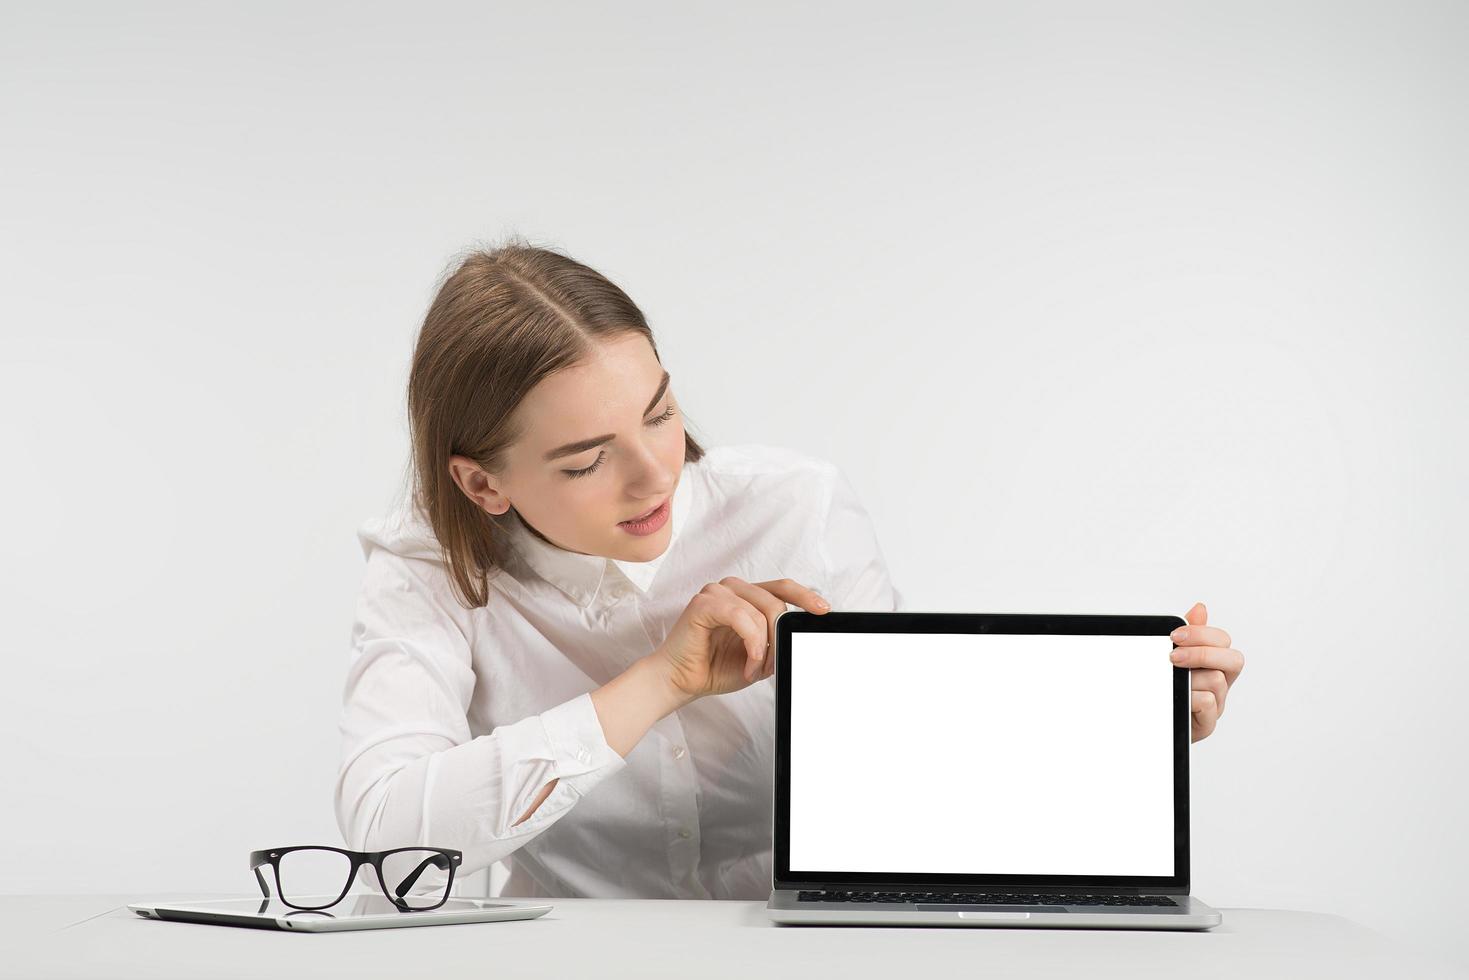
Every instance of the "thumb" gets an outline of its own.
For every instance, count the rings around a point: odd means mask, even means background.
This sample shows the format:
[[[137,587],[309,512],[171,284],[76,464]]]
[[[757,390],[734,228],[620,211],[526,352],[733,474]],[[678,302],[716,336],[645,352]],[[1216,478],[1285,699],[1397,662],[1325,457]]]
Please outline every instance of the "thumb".
[[[1202,602],[1196,602],[1194,606],[1188,611],[1185,617],[1186,621],[1189,625],[1205,625],[1207,622],[1207,610],[1205,606]]]

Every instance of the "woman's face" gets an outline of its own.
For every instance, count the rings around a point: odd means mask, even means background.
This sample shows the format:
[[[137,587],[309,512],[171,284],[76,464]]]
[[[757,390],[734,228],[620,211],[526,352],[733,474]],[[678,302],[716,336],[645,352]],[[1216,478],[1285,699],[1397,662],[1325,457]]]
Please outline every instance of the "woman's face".
[[[492,475],[464,456],[451,457],[450,466],[459,487],[489,513],[504,514],[513,506],[526,524],[552,544],[569,551],[632,561],[648,561],[664,553],[670,536],[669,506],[686,458],[684,426],[665,373],[644,335],[631,333],[599,345],[591,360],[544,378],[519,405],[514,416],[524,435],[510,447],[504,472]],[[659,527],[650,534],[636,535],[619,524],[665,504]]]

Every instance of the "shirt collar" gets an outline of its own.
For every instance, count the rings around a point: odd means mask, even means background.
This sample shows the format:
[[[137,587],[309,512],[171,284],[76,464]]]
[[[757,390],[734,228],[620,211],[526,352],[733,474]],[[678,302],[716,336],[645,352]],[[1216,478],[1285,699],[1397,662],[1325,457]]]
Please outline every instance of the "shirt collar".
[[[619,576],[644,594],[648,592],[660,566],[672,550],[690,515],[689,509],[696,498],[690,468],[686,462],[674,492],[671,506],[669,544],[662,554],[646,562],[627,561],[569,551],[546,542],[528,530],[517,512],[507,524],[511,541],[516,550],[539,576],[558,588],[582,608],[588,607],[603,587]]]

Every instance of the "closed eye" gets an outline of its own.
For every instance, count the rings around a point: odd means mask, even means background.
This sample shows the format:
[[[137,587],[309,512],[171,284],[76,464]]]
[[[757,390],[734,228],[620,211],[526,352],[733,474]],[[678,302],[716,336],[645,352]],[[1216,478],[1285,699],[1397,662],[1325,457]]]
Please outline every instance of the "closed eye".
[[[586,476],[596,471],[605,460],[605,451],[599,451],[599,455],[596,461],[588,467],[578,470],[562,470],[568,477],[575,478]],[[648,426],[660,426],[666,424],[676,413],[671,402],[664,414],[648,421]]]

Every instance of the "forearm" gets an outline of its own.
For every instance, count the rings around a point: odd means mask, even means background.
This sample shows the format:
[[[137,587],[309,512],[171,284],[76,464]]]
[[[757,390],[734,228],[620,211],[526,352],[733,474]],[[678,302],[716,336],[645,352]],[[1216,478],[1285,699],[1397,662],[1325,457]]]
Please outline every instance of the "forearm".
[[[623,755],[609,744],[591,692],[459,744],[444,745],[450,733],[420,732],[383,739],[360,748],[352,744],[338,776],[336,802],[339,822],[348,846],[369,850],[418,842],[439,843],[450,841],[465,852],[464,874],[504,857],[561,817],[586,791],[627,765]],[[613,688],[633,692],[613,699],[615,704],[627,704],[624,714],[634,723],[650,704],[660,710],[668,703],[638,694],[656,691],[641,667]],[[661,714],[642,722],[644,733]],[[348,714],[349,731],[357,712]]]
[[[624,759],[658,720],[691,702],[692,698],[675,689],[653,659],[645,656],[634,663],[625,671],[590,694],[608,744]]]
[[[637,661],[621,674],[590,694],[608,744],[624,759],[655,723],[692,700],[675,689],[657,669],[656,663],[645,657]],[[553,779],[541,789],[526,812],[517,819],[516,825],[529,818],[554,790],[560,779]]]

